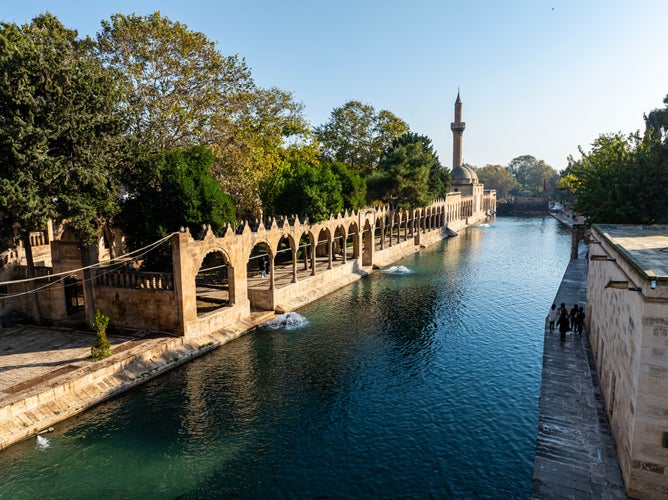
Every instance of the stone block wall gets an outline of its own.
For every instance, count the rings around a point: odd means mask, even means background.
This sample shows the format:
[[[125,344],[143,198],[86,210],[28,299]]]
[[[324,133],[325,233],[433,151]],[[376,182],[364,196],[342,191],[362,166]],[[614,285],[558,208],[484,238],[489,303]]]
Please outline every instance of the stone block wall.
[[[636,498],[668,498],[668,286],[651,287],[651,282],[631,261],[628,255],[594,226],[592,232],[594,243],[590,245],[587,297],[588,332],[617,449],[618,457],[628,494]]]
[[[96,308],[110,317],[110,325],[125,328],[176,332],[180,330],[179,314],[177,307],[177,298],[174,290],[169,290],[117,288],[96,286],[94,290]]]

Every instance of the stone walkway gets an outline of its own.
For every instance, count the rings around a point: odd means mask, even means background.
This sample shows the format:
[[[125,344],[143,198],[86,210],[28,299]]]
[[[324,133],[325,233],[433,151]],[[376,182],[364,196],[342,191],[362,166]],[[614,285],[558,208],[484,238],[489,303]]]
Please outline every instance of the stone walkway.
[[[586,333],[580,337],[569,332],[565,344],[560,343],[558,330],[550,334],[546,323],[538,426],[532,495],[533,499],[627,499],[612,435],[603,402],[595,366]],[[559,306],[563,301],[569,309],[576,304],[585,306],[587,275],[585,258],[570,261],[554,301]]]
[[[17,326],[10,328],[0,328],[0,407],[6,394],[16,393],[23,387],[54,377],[54,372],[62,373],[67,366],[78,366],[82,363],[90,363],[85,360],[90,357],[91,349],[95,336],[93,332],[80,332],[68,329],[54,328],[43,328],[24,326]],[[132,339],[115,336],[107,336],[110,343],[115,346]]]

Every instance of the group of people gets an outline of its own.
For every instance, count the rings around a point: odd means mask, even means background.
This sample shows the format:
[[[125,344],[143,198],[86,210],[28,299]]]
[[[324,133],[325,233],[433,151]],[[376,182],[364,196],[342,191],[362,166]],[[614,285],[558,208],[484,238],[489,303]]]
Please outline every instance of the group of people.
[[[564,302],[557,308],[556,304],[552,304],[548,314],[549,330],[551,334],[555,331],[555,326],[559,328],[561,343],[565,342],[567,332],[572,331],[580,337],[584,329],[585,317],[584,307],[575,304],[569,312]]]

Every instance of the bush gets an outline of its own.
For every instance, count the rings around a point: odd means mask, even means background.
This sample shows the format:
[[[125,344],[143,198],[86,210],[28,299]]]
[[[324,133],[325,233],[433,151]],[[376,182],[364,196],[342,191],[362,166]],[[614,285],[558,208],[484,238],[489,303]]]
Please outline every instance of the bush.
[[[110,319],[99,310],[97,309],[92,327],[96,332],[96,338],[91,350],[91,358],[94,360],[101,360],[109,356],[111,345],[106,336],[106,329]]]

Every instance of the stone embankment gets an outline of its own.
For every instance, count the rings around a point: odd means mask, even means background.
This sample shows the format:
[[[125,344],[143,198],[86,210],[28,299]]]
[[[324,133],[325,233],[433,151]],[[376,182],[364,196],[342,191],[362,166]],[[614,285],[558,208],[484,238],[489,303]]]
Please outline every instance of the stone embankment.
[[[254,313],[251,318],[239,322],[232,328],[191,339],[161,336],[138,339],[110,336],[112,355],[102,361],[92,362],[87,360],[94,337],[91,333],[18,326],[0,330],[0,349],[3,354],[0,358],[0,450],[24,439],[41,433],[57,423],[79,413],[92,406],[140,384],[207,352],[239,336],[273,316],[274,312]]]
[[[550,334],[546,321],[538,425],[532,495],[533,499],[627,499],[613,438],[605,409],[595,364],[586,332],[581,337],[569,332],[565,343],[560,343],[558,330]],[[565,303],[569,309],[574,304],[586,306],[587,276],[587,259],[580,258],[570,260],[554,300],[557,305]],[[571,227],[574,219],[563,214],[554,214],[555,218]]]

